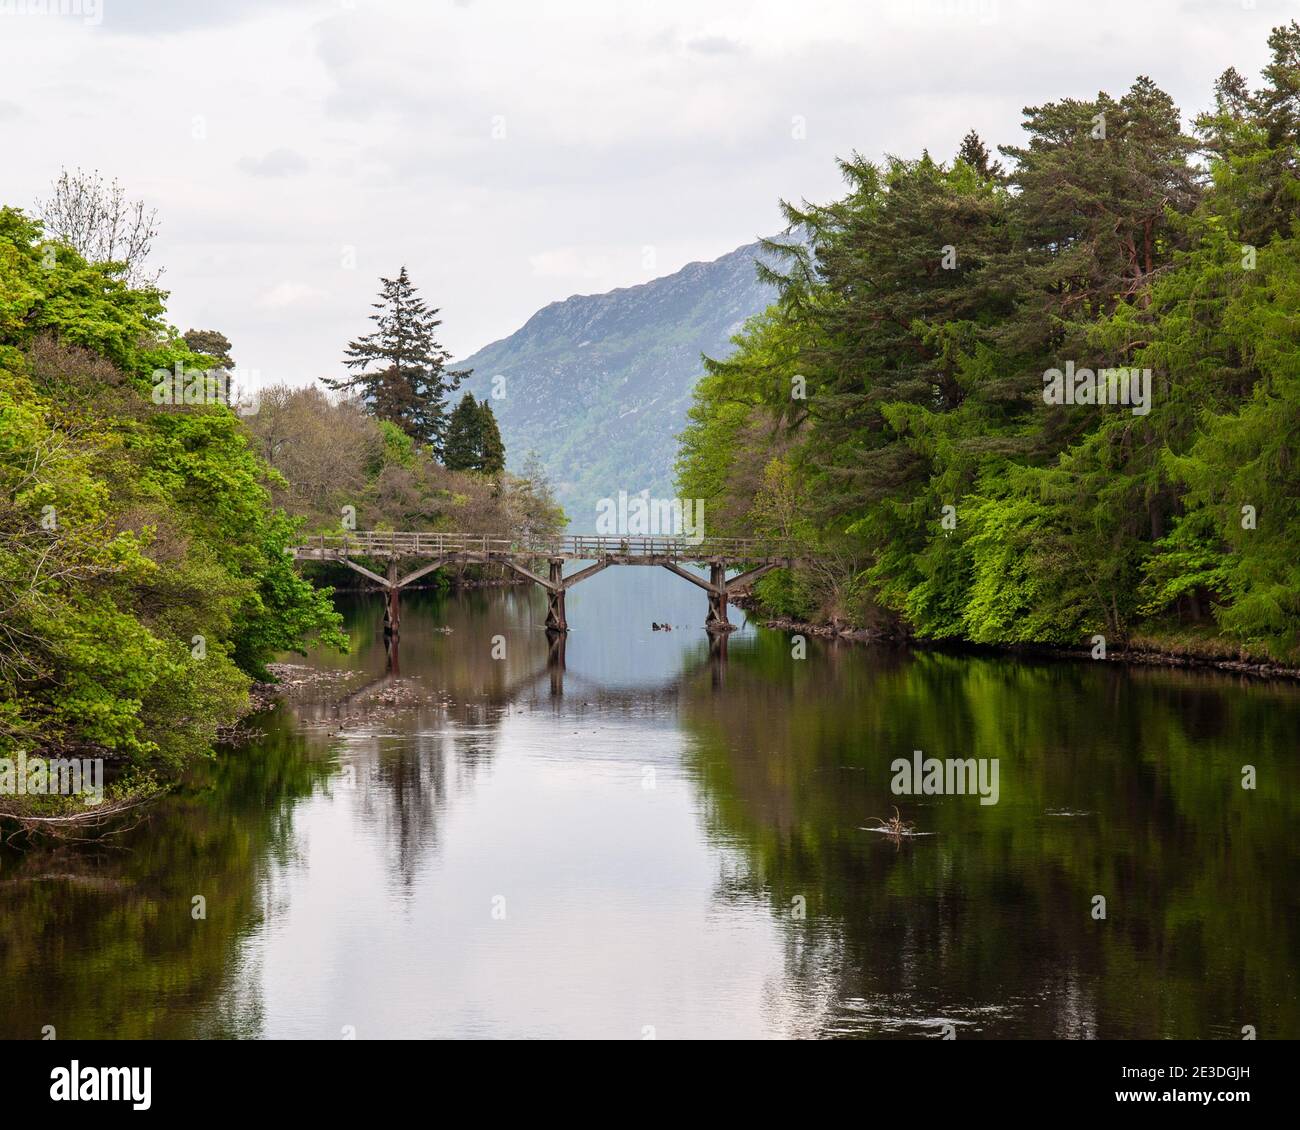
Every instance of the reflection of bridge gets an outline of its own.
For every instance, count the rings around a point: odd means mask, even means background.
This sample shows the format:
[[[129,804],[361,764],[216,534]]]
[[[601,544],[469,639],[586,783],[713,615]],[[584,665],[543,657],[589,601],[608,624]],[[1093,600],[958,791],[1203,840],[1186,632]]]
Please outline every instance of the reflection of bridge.
[[[681,538],[634,537],[573,535],[553,538],[514,539],[449,533],[351,532],[309,537],[291,550],[296,560],[327,561],[343,564],[381,586],[388,593],[384,628],[392,635],[399,631],[399,590],[439,568],[451,564],[498,564],[541,586],[548,593],[547,631],[566,633],[565,594],[575,585],[613,565],[660,566],[707,591],[709,606],[706,628],[711,631],[730,631],[727,613],[728,599],[770,571],[791,564],[795,554],[788,544],[756,539],[706,538],[696,542]],[[356,558],[387,561],[385,577],[358,563]],[[709,580],[680,567],[684,564],[704,564],[709,566]],[[595,562],[566,576],[562,573],[565,561]],[[403,560],[420,564],[402,577],[399,565]],[[532,568],[540,561],[548,562],[546,578]],[[740,569],[738,576],[726,577],[729,569]]]

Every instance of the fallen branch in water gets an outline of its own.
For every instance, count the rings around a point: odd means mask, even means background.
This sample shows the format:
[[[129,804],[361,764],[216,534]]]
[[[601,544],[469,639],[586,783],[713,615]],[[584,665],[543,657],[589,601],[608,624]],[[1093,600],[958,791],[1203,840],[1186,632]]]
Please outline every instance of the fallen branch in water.
[[[894,805],[894,816],[888,820],[876,817],[870,818],[876,821],[879,830],[896,837],[913,833],[914,826],[912,822],[902,822],[898,808]]]
[[[18,838],[44,836],[57,839],[85,838],[102,832],[98,838],[120,835],[138,826],[147,814],[139,811],[136,818],[109,831],[103,831],[126,814],[142,809],[166,793],[166,789],[104,802],[79,812],[45,816],[24,812],[0,809],[0,821],[11,822],[16,826],[4,839],[5,844],[11,844]]]

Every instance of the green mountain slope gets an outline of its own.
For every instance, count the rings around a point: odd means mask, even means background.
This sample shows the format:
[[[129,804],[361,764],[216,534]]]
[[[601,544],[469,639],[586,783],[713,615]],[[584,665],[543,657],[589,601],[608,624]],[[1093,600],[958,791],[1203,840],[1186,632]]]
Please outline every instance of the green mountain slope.
[[[692,263],[673,274],[644,284],[597,295],[579,295],[545,306],[512,335],[487,346],[457,364],[475,370],[464,386],[477,397],[492,396],[494,376],[506,395],[491,399],[506,444],[510,469],[519,471],[529,451],[537,452],[576,531],[594,529],[596,500],[648,489],[652,497],[671,496],[678,434],[685,425],[693,387],[701,373],[700,354],[721,357],[730,352],[730,339],[747,318],[765,309],[775,295],[771,287],[757,281],[754,263],[759,244],[745,245],[714,261]]]

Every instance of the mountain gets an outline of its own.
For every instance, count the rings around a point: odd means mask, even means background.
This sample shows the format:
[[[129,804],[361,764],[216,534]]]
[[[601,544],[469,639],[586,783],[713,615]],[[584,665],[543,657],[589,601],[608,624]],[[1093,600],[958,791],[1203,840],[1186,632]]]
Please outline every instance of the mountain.
[[[596,295],[579,295],[545,306],[513,334],[456,363],[475,370],[463,387],[479,398],[490,397],[496,375],[506,395],[491,400],[507,448],[509,468],[520,471],[530,451],[536,451],[575,531],[593,531],[597,500],[648,489],[651,497],[672,497],[676,436],[685,427],[693,387],[702,372],[701,353],[720,359],[731,351],[730,339],[749,317],[765,309],[775,298],[774,289],[756,279],[755,262],[761,246],[753,242],[710,262],[692,262],[675,273],[643,284]]]

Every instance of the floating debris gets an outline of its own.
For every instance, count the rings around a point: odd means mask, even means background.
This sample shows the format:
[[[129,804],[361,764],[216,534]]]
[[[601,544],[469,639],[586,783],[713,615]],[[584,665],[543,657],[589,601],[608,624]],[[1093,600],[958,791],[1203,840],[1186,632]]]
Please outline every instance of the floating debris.
[[[894,805],[894,816],[888,820],[872,817],[876,822],[876,826],[860,827],[860,830],[883,833],[895,838],[928,836],[936,833],[914,831],[914,823],[902,821],[898,808]]]

